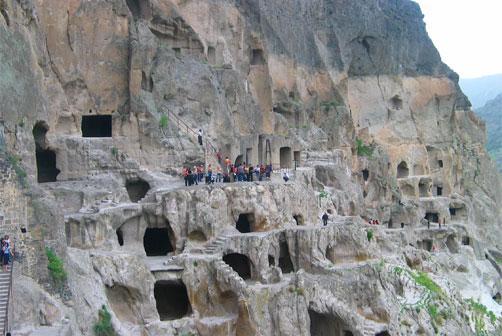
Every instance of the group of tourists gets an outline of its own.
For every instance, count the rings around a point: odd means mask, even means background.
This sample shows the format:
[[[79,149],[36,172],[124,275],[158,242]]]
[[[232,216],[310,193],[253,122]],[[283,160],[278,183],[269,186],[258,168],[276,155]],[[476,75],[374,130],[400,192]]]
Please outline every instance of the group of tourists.
[[[4,272],[8,271],[8,267],[9,263],[10,262],[13,255],[13,247],[10,239],[8,235],[5,235],[4,237],[0,239],[0,243],[1,247],[0,254]]]
[[[248,182],[270,180],[273,169],[271,164],[267,165],[262,164],[254,166],[250,164],[243,163],[236,165],[232,164],[228,158],[223,161],[225,169],[222,169],[219,164],[216,168],[213,168],[211,164],[207,166],[207,170],[206,171],[203,165],[194,166],[193,168],[183,166],[182,173],[184,180],[186,186],[198,185],[200,183],[212,184],[217,183]],[[289,180],[289,176],[286,171],[283,177],[286,182]]]

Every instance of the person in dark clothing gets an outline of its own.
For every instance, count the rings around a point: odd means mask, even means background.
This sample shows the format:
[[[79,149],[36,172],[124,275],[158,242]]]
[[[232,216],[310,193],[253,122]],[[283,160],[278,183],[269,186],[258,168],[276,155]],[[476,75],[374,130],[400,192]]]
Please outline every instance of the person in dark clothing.
[[[404,223],[401,223],[401,228],[403,229],[405,225]]]
[[[185,166],[182,171],[183,179],[184,177],[185,186],[189,186],[189,183],[188,170]]]
[[[202,129],[199,129],[198,132],[198,142],[201,147],[203,144],[203,134]]]
[[[329,217],[330,216],[326,213],[328,212],[325,212],[322,217],[323,225],[326,226],[327,226]]]
[[[248,167],[247,176],[247,181],[249,182],[253,182],[253,174],[254,168],[253,170],[253,165],[250,164]]]
[[[430,222],[431,221],[427,220],[427,228],[430,229]]]

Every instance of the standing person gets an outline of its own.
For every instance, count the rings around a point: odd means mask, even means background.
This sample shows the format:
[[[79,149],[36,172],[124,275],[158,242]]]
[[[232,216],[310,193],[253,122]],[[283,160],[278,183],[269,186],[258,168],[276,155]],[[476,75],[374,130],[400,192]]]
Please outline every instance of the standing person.
[[[260,179],[260,166],[258,165],[256,165],[255,169],[254,167],[255,178],[258,182]]]
[[[253,182],[253,165],[250,164],[248,167],[248,173],[247,171],[248,176],[247,178],[248,182]]]
[[[1,237],[0,242],[0,262],[4,263],[3,262],[3,256],[4,254],[3,249],[4,243],[4,239],[5,238]]]
[[[266,178],[270,180],[272,172],[272,164],[270,164],[266,166],[266,170],[265,175],[266,173]]]
[[[203,134],[202,129],[199,129],[198,132],[198,142],[201,147],[203,144]]]
[[[217,166],[217,175],[216,182],[222,182],[222,170],[220,166]]]
[[[202,182],[204,175],[203,168],[202,166],[198,166],[196,167],[198,182]]]
[[[330,216],[326,213],[328,212],[325,212],[322,217],[323,225],[326,226],[327,226],[329,217]]]
[[[183,166],[182,174],[184,179],[185,185],[185,186],[189,186],[189,185],[188,168],[184,167]]]
[[[199,176],[197,172],[197,168],[195,165],[192,173],[193,184],[198,185],[198,180]]]
[[[237,171],[238,177],[238,181],[240,182],[244,181],[244,168],[243,164],[240,164]]]
[[[226,173],[229,174],[230,172],[230,168],[231,162],[229,158],[228,157],[227,155],[224,161],[224,162],[226,169]]]
[[[283,175],[283,179],[285,182],[286,183],[288,182],[290,178],[289,179],[289,175],[287,171],[284,171]]]
[[[259,180],[262,181],[266,173],[266,169],[264,165],[262,164],[261,163],[260,170],[260,175]]]
[[[211,165],[208,165],[208,167],[206,179],[206,184],[211,184],[212,180],[212,169]]]
[[[4,244],[2,248],[3,252],[3,270],[4,272],[8,271],[8,265],[10,260],[11,250],[11,243],[8,235],[7,234],[4,238]]]
[[[430,222],[427,218],[427,228],[430,229]]]
[[[219,148],[216,155],[217,157],[218,163],[221,164],[222,162],[222,155],[220,150]]]

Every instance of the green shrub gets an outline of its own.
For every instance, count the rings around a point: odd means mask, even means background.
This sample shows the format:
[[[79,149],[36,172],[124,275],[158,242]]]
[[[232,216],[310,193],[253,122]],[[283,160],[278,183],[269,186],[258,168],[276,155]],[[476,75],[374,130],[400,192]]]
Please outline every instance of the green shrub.
[[[373,230],[369,229],[367,232],[367,236],[368,242],[371,242],[372,238],[373,238],[374,234]]]
[[[58,257],[52,249],[46,247],[45,250],[48,261],[48,267],[49,273],[55,284],[59,289],[62,288],[67,278],[67,274],[64,268],[64,265],[62,259]]]
[[[115,157],[117,157],[119,153],[118,149],[116,147],[112,147],[111,150],[111,154]]]
[[[356,141],[356,146],[357,154],[358,156],[362,156],[371,157],[373,153],[373,148],[372,148],[369,146],[364,144],[364,143],[361,139],[357,138]]]
[[[96,336],[116,336],[116,333],[111,323],[111,316],[106,307],[106,306],[103,305],[101,309],[98,312],[98,320],[94,326],[93,330]]]
[[[166,129],[168,125],[168,116],[166,114],[162,114],[159,121],[159,127],[162,129]]]

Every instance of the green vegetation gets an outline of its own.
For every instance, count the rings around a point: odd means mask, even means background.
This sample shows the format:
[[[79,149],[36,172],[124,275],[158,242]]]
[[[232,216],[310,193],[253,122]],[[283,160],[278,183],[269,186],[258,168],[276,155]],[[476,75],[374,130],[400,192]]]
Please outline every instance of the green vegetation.
[[[334,108],[341,105],[334,97],[332,100],[328,101],[321,102],[320,105],[326,112],[330,110],[332,108]]]
[[[373,153],[373,148],[372,148],[369,146],[364,144],[364,143],[361,139],[357,138],[356,141],[356,146],[357,154],[358,156],[362,156],[371,157]]]
[[[112,147],[111,150],[111,154],[115,157],[117,157],[119,153],[118,149],[116,147]]]
[[[28,185],[26,178],[27,178],[27,174],[25,170],[21,167],[20,163],[20,159],[16,156],[10,153],[7,153],[6,156],[7,160],[11,165],[15,172],[19,182],[23,188],[26,188]]]
[[[322,199],[323,198],[327,198],[329,197],[329,193],[323,190],[319,193],[319,197]]]
[[[450,318],[452,314],[449,307],[450,303],[446,295],[439,285],[432,280],[427,273],[418,271],[416,272],[397,266],[393,268],[393,273],[398,276],[403,276],[414,282],[416,286],[423,288],[423,293],[417,301],[412,304],[403,304],[402,308],[416,311],[418,313],[423,310],[427,311],[430,317],[431,323],[436,333],[439,333],[439,327],[444,324],[444,321]],[[441,307],[445,307],[442,310]]]
[[[46,246],[45,251],[48,261],[48,266],[47,266],[50,275],[53,280],[55,285],[57,289],[62,289],[67,278],[67,274],[64,268],[63,260],[57,256],[55,252],[51,249]]]
[[[367,236],[368,242],[371,242],[372,238],[373,238],[374,234],[373,230],[369,229],[367,232]]]
[[[159,127],[164,130],[165,129],[167,128],[168,124],[168,116],[166,114],[162,114],[159,121]]]
[[[103,305],[101,309],[98,312],[98,320],[94,326],[93,330],[96,336],[116,336],[116,333],[111,323],[111,316],[106,307],[106,306]]]
[[[488,319],[495,329],[497,326],[497,319],[496,315],[485,306],[479,302],[474,300],[472,298],[465,301],[468,305],[471,313],[470,317],[474,323],[475,331],[477,336],[484,336],[489,334],[486,329],[486,325],[485,320]],[[498,328],[502,327],[499,324]]]

